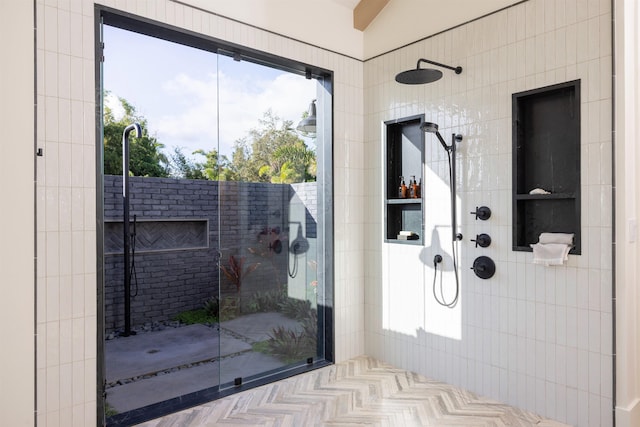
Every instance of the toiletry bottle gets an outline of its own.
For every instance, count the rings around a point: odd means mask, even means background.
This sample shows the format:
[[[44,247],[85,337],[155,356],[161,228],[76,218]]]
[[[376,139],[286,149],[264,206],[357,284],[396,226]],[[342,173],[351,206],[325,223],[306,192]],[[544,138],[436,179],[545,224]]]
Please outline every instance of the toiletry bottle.
[[[416,197],[419,198],[421,197],[421,177],[419,181],[419,182],[416,186]]]
[[[399,188],[399,192],[398,196],[401,198],[407,198],[407,187],[404,181],[404,177],[402,175],[401,178],[400,176],[401,184]]]
[[[409,188],[410,198],[414,198],[416,197],[415,190],[416,190],[415,183],[415,176],[411,176],[410,179]]]

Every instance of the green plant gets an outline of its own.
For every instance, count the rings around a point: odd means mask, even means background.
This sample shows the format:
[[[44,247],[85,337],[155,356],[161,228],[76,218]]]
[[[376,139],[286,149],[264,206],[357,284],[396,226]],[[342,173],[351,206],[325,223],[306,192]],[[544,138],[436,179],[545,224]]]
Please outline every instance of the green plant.
[[[302,359],[312,354],[315,354],[315,347],[311,353],[310,350],[306,344],[306,340],[304,336],[304,332],[297,332],[280,326],[273,329],[270,334],[269,347],[271,354],[281,359],[286,363],[291,363]]]
[[[275,290],[260,292],[262,291],[255,292],[252,297],[249,307],[252,312],[266,312],[279,311],[281,305],[286,299],[286,295],[283,288]]]
[[[293,298],[286,298],[280,305],[280,312],[288,317],[298,320],[302,320],[308,317],[312,309],[310,301],[306,300],[302,300]]]
[[[203,309],[204,309],[207,314],[208,315],[212,317],[218,318],[219,316],[219,299],[215,296],[211,297],[205,301]]]
[[[291,363],[316,354],[317,352],[317,310],[311,309],[301,321],[302,330],[298,332],[282,327],[274,328],[269,335],[268,346],[268,353],[281,359],[286,363]],[[262,344],[253,351],[265,352],[264,344]]]
[[[266,354],[270,354],[269,347],[270,349],[269,340],[265,340],[265,341],[256,342],[252,344],[252,351],[261,353]]]
[[[171,319],[188,325],[195,324],[205,324],[216,323],[218,319],[217,315],[215,316],[210,315],[204,308],[190,310],[179,313]]]
[[[247,257],[236,258],[233,254],[229,258],[228,266],[220,265],[221,269],[225,275],[229,280],[236,288],[239,293],[241,286],[244,279],[260,265],[260,263],[255,263],[251,264],[244,270],[244,263]]]
[[[305,318],[304,317],[301,321],[304,335],[308,345],[315,349],[317,342],[317,337],[318,333],[317,326],[317,310],[312,309]]]
[[[235,296],[226,296],[222,301],[220,305],[220,321],[226,321],[236,318],[240,313],[240,301],[239,297]]]
[[[108,418],[114,416],[118,414],[118,411],[114,408],[107,402],[105,402],[104,413],[106,418]]]

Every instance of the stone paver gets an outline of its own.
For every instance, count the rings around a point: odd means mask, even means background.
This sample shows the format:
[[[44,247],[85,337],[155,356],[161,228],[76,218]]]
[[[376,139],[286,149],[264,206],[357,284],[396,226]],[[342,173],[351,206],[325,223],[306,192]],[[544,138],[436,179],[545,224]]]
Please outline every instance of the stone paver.
[[[119,412],[124,412],[215,386],[222,380],[223,384],[231,382],[237,377],[246,377],[257,374],[266,370],[275,369],[283,365],[280,361],[270,356],[253,352],[248,352],[241,355],[225,359],[220,362],[213,362],[189,368],[112,388],[107,390],[107,400],[112,408]]]
[[[229,382],[238,377],[245,378],[278,368],[283,364],[276,358],[251,351],[251,343],[267,340],[272,329],[279,326],[300,331],[300,323],[279,313],[255,313],[224,322],[220,326],[222,331],[203,325],[191,325],[105,341],[106,374],[107,382],[111,384],[117,381],[152,374],[150,378],[142,379],[107,389],[107,400],[110,406],[119,412],[124,412]],[[166,373],[173,368],[204,361],[210,362]]]

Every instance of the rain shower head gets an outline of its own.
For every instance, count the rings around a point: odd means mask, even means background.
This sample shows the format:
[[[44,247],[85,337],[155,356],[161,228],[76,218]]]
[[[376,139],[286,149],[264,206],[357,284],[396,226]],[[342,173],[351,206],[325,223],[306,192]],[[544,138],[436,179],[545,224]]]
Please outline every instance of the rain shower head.
[[[424,84],[433,82],[438,80],[442,77],[443,73],[441,71],[433,69],[427,69],[415,68],[417,69],[408,70],[400,73],[396,75],[395,79],[398,83],[415,85],[420,84]]]
[[[398,83],[405,84],[413,84],[411,85],[431,83],[438,80],[444,75],[440,70],[425,68],[420,68],[420,63],[423,62],[427,63],[452,70],[457,74],[462,73],[462,67],[452,67],[447,65],[421,58],[417,62],[416,68],[402,72],[396,75],[395,79]]]

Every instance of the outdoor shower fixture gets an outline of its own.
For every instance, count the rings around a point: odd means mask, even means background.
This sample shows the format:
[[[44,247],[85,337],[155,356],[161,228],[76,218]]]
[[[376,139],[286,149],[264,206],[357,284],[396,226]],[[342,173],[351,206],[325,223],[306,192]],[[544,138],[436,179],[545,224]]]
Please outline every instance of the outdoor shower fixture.
[[[310,247],[308,240],[303,236],[302,230],[303,222],[295,221],[291,221],[290,224],[298,224],[297,237],[290,243],[289,248],[289,252],[293,254],[294,262],[293,269],[288,269],[289,276],[292,278],[296,277],[298,269],[298,256],[308,251]]]
[[[125,336],[135,335],[135,331],[131,331],[131,309],[130,305],[131,293],[131,273],[130,254],[131,248],[129,216],[129,152],[129,134],[135,130],[136,136],[138,138],[142,137],[142,129],[138,123],[133,123],[126,127],[123,132],[122,148],[123,168],[123,188],[122,192],[123,198],[123,226],[124,248],[124,309],[125,325],[124,332],[120,335]]]
[[[455,295],[452,301],[448,302],[445,300],[441,282],[440,296],[437,295],[436,290],[437,265],[442,262],[443,258],[440,254],[434,256],[434,270],[433,293],[434,297],[439,304],[452,309],[457,303],[459,295],[459,280],[457,268],[458,260],[456,242],[462,240],[463,236],[457,232],[456,173],[456,163],[455,158],[456,148],[456,144],[463,139],[462,135],[453,133],[450,146],[447,144],[439,132],[437,123],[425,122],[420,125],[420,129],[425,132],[435,134],[448,156],[450,191],[452,239],[452,251],[453,267],[455,278]]]
[[[417,61],[416,68],[402,72],[396,75],[395,79],[398,83],[405,84],[413,84],[411,85],[430,83],[439,80],[444,74],[439,70],[428,68],[420,68],[420,63],[423,62],[455,71],[456,75],[462,72],[462,66],[453,67],[433,61],[422,58]]]

